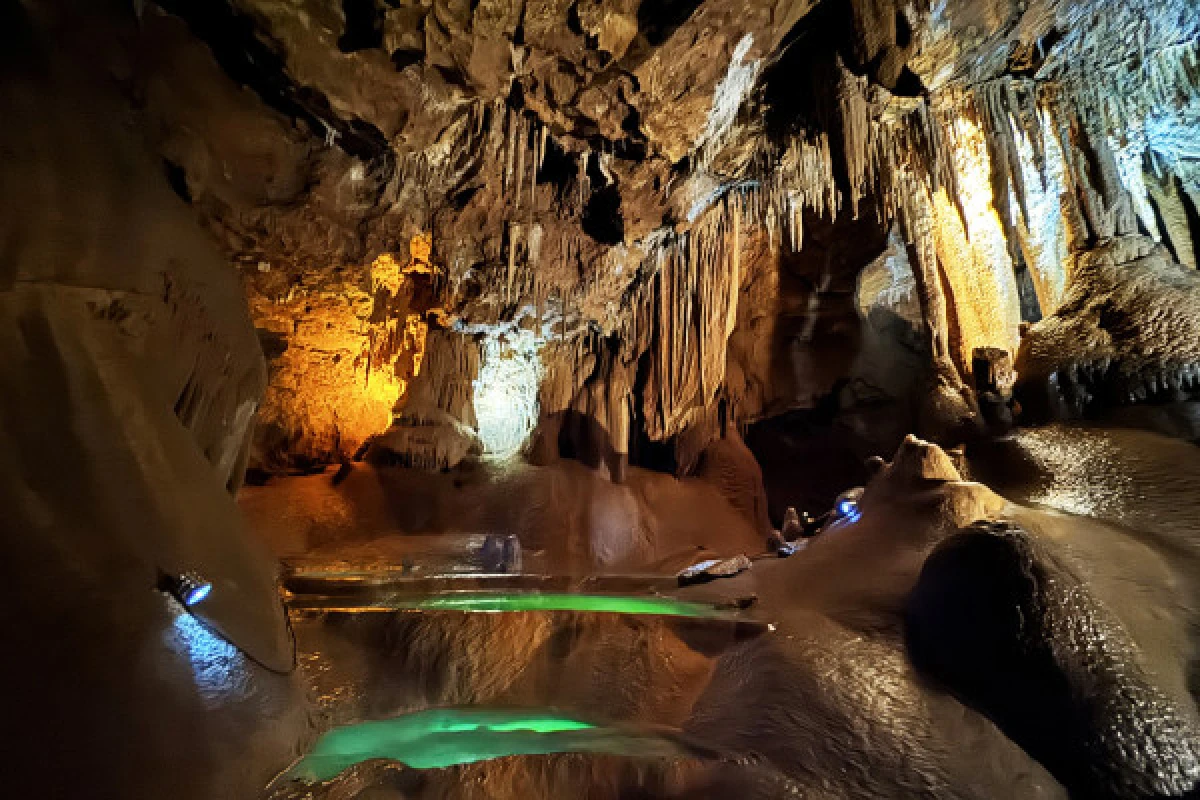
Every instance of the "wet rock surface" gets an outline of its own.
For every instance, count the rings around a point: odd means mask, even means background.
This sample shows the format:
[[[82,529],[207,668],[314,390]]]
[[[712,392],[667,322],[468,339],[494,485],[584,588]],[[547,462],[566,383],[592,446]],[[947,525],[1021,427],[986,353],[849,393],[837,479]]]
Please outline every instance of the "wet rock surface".
[[[1176,797],[1192,792],[1200,780],[1200,731],[1194,707],[1180,706],[1157,688],[1141,666],[1142,655],[1114,615],[1090,593],[1070,563],[1051,546],[1010,523],[978,523],[945,540],[932,552],[907,603],[906,642],[916,667],[995,720],[999,727],[1050,770],[1072,793],[1092,797]]]
[[[504,796],[510,786],[536,786],[535,794],[566,780],[561,764],[587,763],[593,791],[616,785],[652,796],[703,797],[735,785],[771,797],[783,789],[817,797],[891,797],[900,794],[934,797],[1063,796],[1056,782],[986,720],[945,695],[927,690],[908,662],[903,647],[902,605],[926,554],[942,537],[1001,502],[984,487],[966,482],[938,447],[911,439],[863,492],[861,517],[815,539],[793,559],[758,561],[751,571],[681,592],[684,597],[722,601],[754,595],[758,599],[741,613],[776,626],[749,642],[725,638],[719,647],[693,629],[650,622],[574,617],[568,636],[557,621],[520,614],[503,623],[488,614],[463,619],[388,619],[375,615],[342,621],[311,619],[298,628],[302,650],[331,636],[343,641],[314,659],[324,677],[335,681],[362,658],[390,674],[386,704],[432,702],[550,702],[559,708],[592,709],[594,697],[602,697],[607,718],[676,725],[691,742],[716,755],[664,767],[596,760],[595,756],[517,757],[447,771],[460,779],[441,788],[441,773],[429,776],[428,795],[472,796],[475,775]],[[331,709],[364,708],[382,700],[379,681],[357,678],[349,695],[326,689]],[[656,776],[663,767],[678,780],[664,787]],[[836,568],[845,562],[858,565],[851,573]],[[530,627],[520,636],[504,626]],[[691,664],[688,680],[677,670]],[[600,665],[621,663],[613,672]]]
[[[521,756],[425,773],[415,796],[473,796],[477,779],[501,796],[585,786],[594,791],[636,791],[651,797],[702,797],[729,785],[752,797],[791,792],[813,797],[949,797],[1180,796],[1195,783],[1196,716],[1192,698],[1177,677],[1190,653],[1188,628],[1170,621],[1179,588],[1162,558],[1129,533],[1009,504],[981,485],[964,481],[952,458],[935,446],[910,438],[887,464],[879,465],[858,501],[860,516],[835,523],[790,560],[759,560],[752,571],[682,592],[684,598],[757,598],[744,612],[775,627],[752,640],[693,650],[694,631],[679,639],[654,637],[656,658],[624,673],[612,718],[674,724],[708,756],[656,763],[591,755]],[[540,638],[492,634],[494,621],[377,622],[354,633],[355,647],[407,654],[403,675],[438,674],[413,662],[475,664],[475,674],[438,691],[471,689],[474,703],[542,695],[536,687],[556,685],[556,707],[590,709],[589,692],[605,692],[607,671],[581,668],[588,660],[626,649],[654,628],[639,622],[634,640],[626,623],[579,618],[570,638],[549,649],[536,645],[522,658],[566,658],[575,668],[545,672],[485,666],[511,659],[511,641]],[[652,676],[687,652],[697,669],[688,692],[667,704]],[[371,703],[374,682],[367,680],[347,699],[329,692],[332,710],[353,697]],[[329,651],[326,676],[337,677],[351,651]],[[421,692],[400,679],[391,698],[420,703]],[[970,523],[996,514],[1015,515],[1021,523]],[[545,628],[545,621],[532,617],[510,623]],[[545,683],[544,675],[574,675]]]

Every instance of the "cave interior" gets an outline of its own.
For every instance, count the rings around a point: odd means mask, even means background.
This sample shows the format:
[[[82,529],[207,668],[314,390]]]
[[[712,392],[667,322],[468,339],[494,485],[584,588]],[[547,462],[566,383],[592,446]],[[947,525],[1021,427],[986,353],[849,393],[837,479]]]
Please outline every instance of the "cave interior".
[[[413,798],[1200,798],[1200,6],[1184,0],[0,0],[0,529],[16,796],[289,800]]]

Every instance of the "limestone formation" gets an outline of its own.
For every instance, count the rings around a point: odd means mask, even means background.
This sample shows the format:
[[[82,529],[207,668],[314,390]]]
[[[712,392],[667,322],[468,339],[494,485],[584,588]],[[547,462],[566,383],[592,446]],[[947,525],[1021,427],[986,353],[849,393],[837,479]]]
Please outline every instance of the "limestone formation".
[[[1144,404],[1190,404],[1200,379],[1200,275],[1174,261],[1166,249],[1143,236],[1128,236],[1107,241],[1095,249],[1081,253],[1072,261],[1063,302],[1057,311],[1029,329],[1022,341],[1016,365],[1020,378],[1022,403],[1040,417],[1074,417],[1097,413],[1106,408]]]
[[[488,342],[522,329],[541,372],[529,432],[580,415],[598,428],[563,452],[595,451],[617,479],[627,463],[645,462],[646,445],[667,445],[677,468],[687,469],[725,426],[714,407],[738,425],[835,400],[848,421],[884,416],[867,408],[881,400],[909,421],[873,447],[885,453],[912,427],[943,440],[977,431],[971,360],[976,347],[1017,350],[1019,324],[1055,314],[1065,297],[1070,261],[1108,237],[1134,235],[1140,225],[1166,238],[1181,263],[1192,264],[1196,159],[1188,135],[1195,112],[1197,24],[1182,3],[1137,2],[1112,15],[1101,0],[1006,1],[898,4],[889,2],[739,4],[716,0],[670,7],[638,2],[476,6],[226,0],[204,5],[165,0],[103,26],[122,35],[96,58],[127,66],[123,85],[172,185],[239,268],[272,371],[252,461],[270,471],[351,457],[369,436],[386,431],[419,377],[422,340],[430,326],[482,358]],[[875,330],[866,320],[838,319],[842,288],[886,250],[894,227],[908,275],[884,291],[887,309],[911,303],[917,379],[901,386],[873,353]],[[380,265],[397,265],[419,291],[381,286]],[[472,429],[478,425],[470,397],[449,415]],[[754,304],[773,285],[789,299],[780,309]],[[408,253],[414,237],[428,236],[421,260]],[[788,286],[791,263],[800,278],[813,286]],[[829,244],[854,240],[862,251]]]
[[[927,560],[908,606],[907,640],[916,665],[992,717],[1003,730],[1043,763],[1072,793],[1095,797],[1128,798],[1184,796],[1200,785],[1200,729],[1190,709],[1179,707],[1157,687],[1143,669],[1144,657],[1109,609],[1089,592],[1068,559],[1051,545],[1008,523],[977,523],[944,541]]]
[[[604,753],[538,753],[423,770],[360,765],[311,796],[658,796],[981,797],[1137,796],[1195,791],[1196,745],[1185,674],[1196,649],[1191,541],[1163,544],[1141,517],[1110,562],[1166,560],[1131,600],[1130,644],[1096,598],[1112,587],[1067,568],[1039,533],[985,536],[997,561],[967,586],[936,572],[963,557],[956,531],[1017,508],[968,473],[968,455],[1002,451],[1041,423],[1144,425],[1200,442],[1200,11],[1188,0],[25,0],[0,4],[0,502],[4,510],[6,611],[21,763],[41,781],[18,796],[241,797],[254,793],[320,730],[344,721],[446,704],[586,704],[651,731],[599,727]],[[1027,627],[967,631],[1033,690],[997,696],[987,664],[963,677],[936,630],[959,625],[957,600],[925,595],[941,586],[972,595],[1038,573],[1016,600]],[[606,611],[428,612],[420,603],[462,581],[492,593],[516,586],[513,609],[552,586],[578,602],[597,584],[653,610],[678,602],[682,617],[643,623]],[[1094,489],[1053,426],[1035,459],[1075,485],[1068,511],[1091,514],[1126,485],[1118,473]],[[300,598],[275,586],[279,558],[328,582],[329,594]],[[709,560],[723,579],[681,589],[679,569]],[[297,697],[296,647],[323,713]],[[653,767],[627,757],[630,740],[665,746]],[[917,587],[912,643],[936,663],[914,664],[903,612]],[[1029,708],[1040,700],[1060,712],[1039,731]],[[305,653],[290,620],[318,642]],[[1154,479],[1190,497],[1166,469]],[[1137,665],[1139,647],[1166,672]]]

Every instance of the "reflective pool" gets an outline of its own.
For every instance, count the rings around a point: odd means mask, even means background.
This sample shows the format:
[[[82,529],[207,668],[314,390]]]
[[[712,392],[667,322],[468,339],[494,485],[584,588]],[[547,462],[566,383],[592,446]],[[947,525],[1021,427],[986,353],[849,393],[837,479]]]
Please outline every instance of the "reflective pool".
[[[389,611],[490,613],[515,612],[577,612],[634,615],[649,615],[738,621],[743,619],[727,607],[704,603],[684,601],[669,597],[650,594],[611,594],[570,592],[453,590],[427,594],[373,590],[369,589],[333,595],[309,594],[292,596],[288,604],[293,610],[358,612]]]
[[[524,592],[512,593],[464,592],[443,594],[420,599],[412,607],[423,610],[453,610],[474,612],[559,611],[699,617],[712,616],[720,612],[710,605],[682,601],[665,597],[562,593],[538,593]]]
[[[425,710],[383,720],[370,721],[338,727],[322,735],[311,752],[282,774],[280,781],[298,780],[309,783],[329,780],[351,766],[372,759],[391,759],[417,769],[441,768],[513,755],[545,754],[569,752],[594,752],[647,757],[679,755],[682,747],[659,735],[600,727],[580,719],[545,710],[491,709],[441,709]]]

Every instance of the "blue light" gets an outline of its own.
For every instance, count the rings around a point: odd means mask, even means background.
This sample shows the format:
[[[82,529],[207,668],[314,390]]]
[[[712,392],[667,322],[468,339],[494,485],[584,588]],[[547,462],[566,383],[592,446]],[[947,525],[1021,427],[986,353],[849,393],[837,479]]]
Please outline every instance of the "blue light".
[[[253,689],[245,656],[233,645],[217,634],[173,599],[168,599],[167,611],[173,622],[163,631],[163,642],[169,651],[182,659],[181,663],[189,668],[197,695],[206,708],[213,709],[225,707],[249,697]]]
[[[212,583],[205,582],[198,585],[188,588],[183,597],[185,605],[191,607],[203,601],[210,593],[212,589]]]
[[[862,514],[856,499],[848,496],[837,501],[835,508],[836,516],[838,520],[846,520],[851,523],[855,523],[861,518]]]

